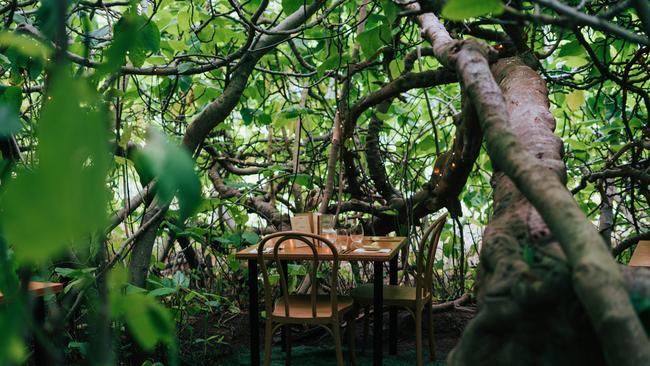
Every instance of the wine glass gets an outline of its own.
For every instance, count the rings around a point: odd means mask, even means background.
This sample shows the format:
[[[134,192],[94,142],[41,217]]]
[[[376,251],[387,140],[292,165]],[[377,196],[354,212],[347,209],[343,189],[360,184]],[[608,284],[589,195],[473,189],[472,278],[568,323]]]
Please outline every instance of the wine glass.
[[[342,251],[343,251],[347,250],[348,246],[349,239],[348,230],[347,228],[341,227],[336,230],[336,244],[337,250]]]
[[[363,240],[364,234],[363,224],[361,220],[357,219],[354,220],[353,219],[349,230],[350,241],[351,239],[352,244],[357,245],[361,244]]]

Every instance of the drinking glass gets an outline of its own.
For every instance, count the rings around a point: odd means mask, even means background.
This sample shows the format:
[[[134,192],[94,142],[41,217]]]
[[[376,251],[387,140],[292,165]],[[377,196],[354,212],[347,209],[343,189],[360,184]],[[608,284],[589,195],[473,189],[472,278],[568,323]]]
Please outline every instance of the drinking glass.
[[[364,233],[363,224],[361,220],[353,220],[350,227],[349,232],[350,239],[353,245],[357,245],[363,242]]]
[[[330,214],[323,214],[319,216],[321,233],[326,230],[334,230],[335,226],[335,219],[334,215]]]
[[[337,238],[337,233],[334,227],[335,225],[334,216],[330,214],[324,214],[320,216],[320,230],[321,230],[320,234],[331,242],[331,243],[336,244]]]
[[[336,244],[337,240],[337,234],[336,230],[332,228],[333,229],[322,229],[322,231],[321,235],[328,240],[333,244]]]
[[[348,234],[348,229],[344,228],[338,228],[336,231],[336,244],[337,250],[342,251],[344,251],[348,249],[348,243],[349,239]]]

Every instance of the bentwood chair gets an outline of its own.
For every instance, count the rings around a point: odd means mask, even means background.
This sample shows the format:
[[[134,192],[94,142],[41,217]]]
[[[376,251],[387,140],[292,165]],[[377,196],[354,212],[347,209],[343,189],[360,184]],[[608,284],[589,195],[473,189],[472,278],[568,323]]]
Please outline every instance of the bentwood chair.
[[[267,314],[264,345],[264,365],[269,366],[271,361],[272,337],[275,331],[280,327],[284,327],[286,334],[286,350],[287,364],[290,364],[291,357],[290,324],[302,324],[320,326],[326,329],[334,338],[337,366],[344,366],[341,339],[341,330],[340,323],[344,315],[352,314],[353,304],[352,298],[347,296],[339,296],[337,291],[339,262],[338,253],[334,245],[324,237],[309,233],[289,231],[268,235],[260,243],[258,249],[258,259],[263,277],[266,315]],[[311,262],[309,273],[311,280],[310,293],[306,295],[294,294],[289,294],[287,267],[282,264],[279,254],[282,245],[289,242],[306,244],[310,253],[305,260]],[[334,259],[325,261],[331,264],[330,295],[319,295],[317,271],[322,262],[319,257],[318,242],[331,251]],[[270,262],[275,262],[279,276],[280,292],[278,298],[274,299],[269,270],[264,259],[264,254],[267,244],[272,245],[273,260]],[[351,316],[349,325],[350,359],[352,365],[356,364],[354,353],[354,324],[355,316]]]
[[[446,220],[447,212],[428,227],[422,238],[422,243],[417,258],[415,280],[415,287],[409,287],[397,285],[385,285],[383,290],[384,300],[384,305],[391,307],[403,308],[407,310],[415,320],[416,334],[416,348],[417,366],[423,366],[422,331],[422,320],[425,307],[428,309],[430,358],[434,360],[435,356],[433,326],[432,307],[434,299],[431,292],[432,288],[433,270],[435,255],[440,236]],[[352,290],[352,295],[357,305],[369,308],[373,303],[374,287],[370,284],[359,286]],[[376,312],[382,309],[375,309]]]

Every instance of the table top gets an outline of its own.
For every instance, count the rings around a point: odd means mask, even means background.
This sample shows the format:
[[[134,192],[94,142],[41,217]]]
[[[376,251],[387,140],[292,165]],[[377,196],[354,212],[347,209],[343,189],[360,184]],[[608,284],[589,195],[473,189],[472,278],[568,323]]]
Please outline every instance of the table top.
[[[37,281],[29,281],[28,287],[29,293],[37,297],[43,296],[50,293],[55,294],[59,293],[63,290],[64,284],[62,283],[41,282]],[[4,295],[0,291],[0,304],[4,299]]]
[[[650,240],[643,240],[639,241],[633,253],[628,265],[633,266],[650,267]]]
[[[348,250],[344,251],[339,250],[338,255],[339,261],[388,261],[394,257],[407,242],[406,237],[395,237],[365,236],[361,243],[356,244],[349,241]],[[278,253],[280,260],[308,260],[313,258],[312,250],[303,244],[299,246],[298,241],[292,239],[284,242]],[[257,259],[258,249],[259,243],[245,248],[236,253],[235,257],[240,260],[251,259]],[[333,256],[329,247],[322,245],[317,248],[320,260],[332,260]],[[265,259],[273,259],[273,255],[272,250],[268,249],[264,255]],[[272,240],[267,243],[266,248],[272,248],[276,240]]]

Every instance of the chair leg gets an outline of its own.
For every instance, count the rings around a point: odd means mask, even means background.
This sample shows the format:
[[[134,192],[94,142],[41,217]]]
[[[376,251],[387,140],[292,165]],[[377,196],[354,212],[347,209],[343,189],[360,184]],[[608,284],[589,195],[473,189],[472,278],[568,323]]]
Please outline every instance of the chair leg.
[[[285,364],[286,366],[290,366],[291,364],[291,352],[292,348],[291,339],[291,326],[289,325],[284,326],[285,332]]]
[[[419,308],[421,309],[416,309],[415,318],[416,342],[416,355],[417,359],[416,366],[423,366],[423,361],[422,338],[422,317],[423,309]]]
[[[334,336],[336,356],[337,362],[337,366],[344,366],[343,356],[342,351],[342,347],[341,336],[340,325],[337,319],[337,322],[332,324],[332,331]]]
[[[369,328],[370,314],[369,316],[370,309],[369,305],[364,308],[364,318],[363,339],[363,345],[362,352],[364,355],[368,345]]]
[[[429,330],[429,337],[430,355],[430,359],[431,361],[435,360],[435,343],[434,332],[433,311],[433,300],[431,300],[428,305]]]
[[[273,325],[270,319],[266,323],[264,344],[264,366],[270,366],[271,364],[272,339],[273,331]],[[250,350],[253,351],[255,350]]]

